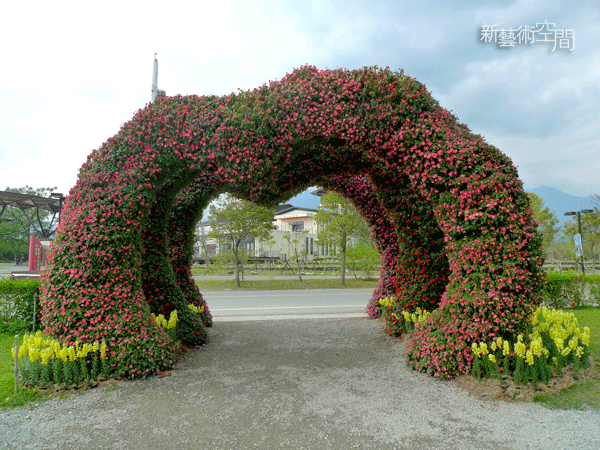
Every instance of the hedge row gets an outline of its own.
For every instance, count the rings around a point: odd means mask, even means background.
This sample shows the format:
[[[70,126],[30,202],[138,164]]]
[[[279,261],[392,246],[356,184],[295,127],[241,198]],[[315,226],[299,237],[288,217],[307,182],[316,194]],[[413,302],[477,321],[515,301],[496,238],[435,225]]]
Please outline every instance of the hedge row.
[[[39,296],[41,284],[39,280],[33,280],[29,279],[21,280],[5,279],[0,281],[0,332],[7,332],[16,333],[31,330],[34,306],[34,297],[36,294]],[[41,318],[39,300],[35,312],[36,330],[41,328]]]
[[[550,307],[555,308],[575,307],[585,305],[591,305],[596,306],[600,305],[600,275],[583,275],[570,271],[562,273],[555,271],[551,271],[546,274],[546,285],[544,291],[544,303]]]

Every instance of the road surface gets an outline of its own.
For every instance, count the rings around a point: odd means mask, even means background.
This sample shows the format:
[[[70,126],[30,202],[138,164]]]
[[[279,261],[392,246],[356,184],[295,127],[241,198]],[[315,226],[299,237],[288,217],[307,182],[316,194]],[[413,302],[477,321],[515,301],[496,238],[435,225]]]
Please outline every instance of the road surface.
[[[265,320],[280,319],[319,318],[337,318],[366,317],[365,307],[372,294],[373,289],[316,289],[314,290],[242,291],[210,291],[203,294],[215,321]]]

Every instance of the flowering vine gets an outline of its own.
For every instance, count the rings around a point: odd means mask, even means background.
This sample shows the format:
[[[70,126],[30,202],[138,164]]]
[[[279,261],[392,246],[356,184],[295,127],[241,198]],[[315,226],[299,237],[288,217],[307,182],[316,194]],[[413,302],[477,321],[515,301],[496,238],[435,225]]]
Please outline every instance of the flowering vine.
[[[220,192],[226,191],[266,206],[285,200],[311,184],[321,184],[350,198],[371,226],[383,263],[381,282],[367,309],[372,316],[378,315],[378,299],[393,295],[397,304],[387,307],[410,311],[419,308],[433,312],[412,336],[407,359],[413,367],[444,379],[469,371],[472,361],[471,344],[495,335],[507,338],[521,332],[540,298],[542,253],[540,241],[526,195],[511,159],[470,131],[432,98],[423,85],[400,72],[377,68],[321,70],[305,65],[283,78],[253,90],[220,97],[177,96],[158,100],[139,111],[118,133],[89,155],[67,200],[47,270],[42,277],[42,319],[46,333],[67,343],[105,341],[110,362],[123,376],[142,377],[173,365],[173,340],[152,320],[151,313],[167,315],[174,310],[180,311],[178,334],[185,343],[196,345],[206,341],[210,312],[190,275],[191,239],[203,207]],[[190,312],[185,303],[204,308],[201,317]]]

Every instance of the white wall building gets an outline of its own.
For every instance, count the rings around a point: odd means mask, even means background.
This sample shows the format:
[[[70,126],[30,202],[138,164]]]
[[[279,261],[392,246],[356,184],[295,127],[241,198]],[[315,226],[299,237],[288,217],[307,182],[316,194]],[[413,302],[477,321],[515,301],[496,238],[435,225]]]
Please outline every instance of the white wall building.
[[[289,203],[277,205],[270,240],[263,242],[257,239],[250,239],[244,245],[245,249],[256,257],[278,258],[282,261],[287,261],[296,255],[295,248],[301,257],[311,260],[317,257],[326,258],[335,253],[335,246],[322,246],[317,243],[318,226],[314,218],[317,212],[320,199],[318,195],[311,195],[320,190],[310,189],[291,199]],[[210,258],[216,256],[219,248],[217,240],[208,237],[208,222],[199,222],[196,227],[196,242],[194,246],[194,258],[198,260],[206,257]],[[295,206],[290,203],[294,202],[315,207]],[[291,243],[284,236],[291,233]]]

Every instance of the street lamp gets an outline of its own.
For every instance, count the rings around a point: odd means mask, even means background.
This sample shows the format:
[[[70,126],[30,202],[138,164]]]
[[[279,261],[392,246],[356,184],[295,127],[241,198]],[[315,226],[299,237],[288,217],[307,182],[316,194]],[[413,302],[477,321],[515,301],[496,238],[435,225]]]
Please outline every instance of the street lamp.
[[[581,239],[582,234],[581,227],[581,214],[591,213],[595,212],[593,210],[589,209],[583,209],[585,210],[567,212],[563,215],[567,216],[571,216],[576,215],[577,217],[579,234]],[[582,251],[581,260],[581,262],[583,275],[585,275],[584,261],[583,256],[583,246],[581,242]]]

